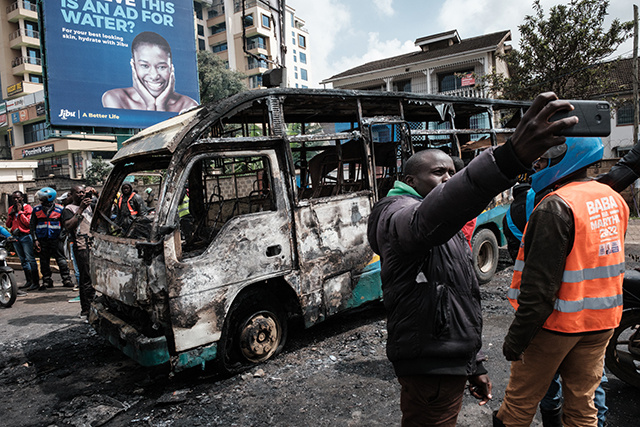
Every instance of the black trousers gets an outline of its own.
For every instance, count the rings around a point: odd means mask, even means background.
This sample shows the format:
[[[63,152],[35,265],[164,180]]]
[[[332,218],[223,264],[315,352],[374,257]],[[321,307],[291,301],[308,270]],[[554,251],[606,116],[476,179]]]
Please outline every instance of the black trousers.
[[[88,312],[92,301],[95,295],[95,291],[92,285],[90,273],[90,253],[88,249],[77,249],[77,245],[74,243],[73,248],[77,266],[79,271],[79,292],[82,312]]]
[[[40,262],[40,268],[42,275],[42,280],[45,285],[53,285],[52,274],[50,266],[50,259],[53,258],[55,259],[59,269],[63,284],[68,285],[72,284],[68,265],[62,249],[62,242],[57,239],[38,239],[40,246],[40,251],[38,255]]]
[[[462,406],[462,400],[468,376],[450,375],[416,375],[397,378],[401,385],[401,394],[402,426],[407,427],[430,426],[455,427],[457,418]]]

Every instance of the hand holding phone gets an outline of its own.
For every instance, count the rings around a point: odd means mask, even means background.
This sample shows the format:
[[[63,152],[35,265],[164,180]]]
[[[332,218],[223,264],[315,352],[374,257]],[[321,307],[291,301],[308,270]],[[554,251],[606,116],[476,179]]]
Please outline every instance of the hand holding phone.
[[[556,113],[549,118],[549,123],[566,117],[577,116],[579,120],[577,124],[563,129],[558,135],[567,136],[587,137],[592,136],[609,136],[611,131],[611,125],[610,106],[608,102],[604,101],[578,100],[568,100],[575,110],[562,110]]]

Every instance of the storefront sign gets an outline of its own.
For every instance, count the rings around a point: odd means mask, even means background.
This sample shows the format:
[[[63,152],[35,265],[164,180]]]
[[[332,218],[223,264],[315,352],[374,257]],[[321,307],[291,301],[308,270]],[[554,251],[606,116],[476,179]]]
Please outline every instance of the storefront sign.
[[[25,149],[22,150],[22,158],[35,156],[43,154],[52,153],[54,152],[54,147],[53,143],[48,145]]]
[[[7,96],[10,96],[24,92],[23,91],[23,82],[20,82],[13,85],[7,87]]]

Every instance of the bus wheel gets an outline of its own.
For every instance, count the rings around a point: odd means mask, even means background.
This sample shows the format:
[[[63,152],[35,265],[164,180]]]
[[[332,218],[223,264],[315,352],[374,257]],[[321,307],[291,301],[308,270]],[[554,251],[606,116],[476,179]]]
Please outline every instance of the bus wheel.
[[[287,319],[279,304],[262,294],[250,292],[235,301],[227,317],[218,350],[219,364],[223,372],[232,373],[240,372],[277,355],[283,349],[287,336]]]
[[[481,229],[472,237],[472,253],[474,270],[480,284],[488,283],[493,277],[497,268],[499,253],[497,241],[495,235],[488,229]]]

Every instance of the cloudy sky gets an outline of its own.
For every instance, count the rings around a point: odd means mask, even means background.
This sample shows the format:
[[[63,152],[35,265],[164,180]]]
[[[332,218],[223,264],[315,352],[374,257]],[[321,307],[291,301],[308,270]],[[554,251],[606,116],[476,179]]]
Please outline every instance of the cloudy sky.
[[[320,81],[346,70],[364,63],[417,50],[414,43],[417,38],[457,28],[462,39],[504,30],[512,30],[512,45],[518,48],[519,40],[518,27],[523,21],[524,16],[533,13],[531,0],[339,0],[286,0],[288,5],[294,8],[298,16],[305,21],[309,34],[310,87],[321,87]],[[615,18],[625,21],[633,18],[633,0],[610,0],[608,22]],[[630,39],[617,50],[616,55],[631,56],[633,43]],[[541,0],[546,16],[551,5],[570,2],[557,0]]]

